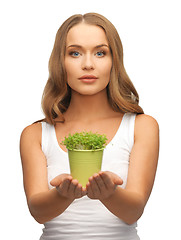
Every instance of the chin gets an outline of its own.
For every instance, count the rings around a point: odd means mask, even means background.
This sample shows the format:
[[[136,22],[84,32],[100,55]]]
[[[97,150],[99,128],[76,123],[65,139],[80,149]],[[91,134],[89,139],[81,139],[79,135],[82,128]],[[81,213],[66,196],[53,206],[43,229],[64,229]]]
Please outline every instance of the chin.
[[[100,88],[90,87],[92,86],[88,86],[85,88],[80,88],[82,87],[78,88],[74,88],[74,90],[72,87],[72,93],[74,92],[84,96],[91,96],[96,95],[100,93],[106,92],[107,95],[107,86],[104,86]]]
[[[105,90],[107,94],[107,90],[105,89],[94,90],[92,89],[93,90],[88,89],[90,90],[79,91],[81,90],[77,91],[73,91],[76,92],[80,95],[85,96],[94,96],[98,94],[103,93]]]

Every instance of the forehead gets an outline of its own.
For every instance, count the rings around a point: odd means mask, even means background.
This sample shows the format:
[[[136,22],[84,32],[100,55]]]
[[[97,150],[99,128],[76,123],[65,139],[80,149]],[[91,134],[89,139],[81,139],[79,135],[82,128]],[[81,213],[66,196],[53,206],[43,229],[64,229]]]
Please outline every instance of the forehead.
[[[84,23],[81,23],[76,25],[70,29],[67,35],[66,43],[67,47],[68,45],[77,44],[83,46],[90,45],[95,46],[101,44],[107,44],[108,46],[108,41],[106,35],[104,31],[101,27]]]

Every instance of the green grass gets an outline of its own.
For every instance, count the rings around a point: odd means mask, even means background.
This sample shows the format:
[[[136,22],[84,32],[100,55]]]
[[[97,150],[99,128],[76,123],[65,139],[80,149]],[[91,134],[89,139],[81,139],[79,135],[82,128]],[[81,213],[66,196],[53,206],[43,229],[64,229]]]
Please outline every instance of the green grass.
[[[94,150],[104,148],[106,145],[107,138],[106,135],[103,134],[103,135],[97,133],[87,132],[79,132],[81,133],[76,133],[72,135],[70,133],[67,138],[66,136],[64,139],[61,143],[63,145],[65,145],[67,149],[72,150]]]

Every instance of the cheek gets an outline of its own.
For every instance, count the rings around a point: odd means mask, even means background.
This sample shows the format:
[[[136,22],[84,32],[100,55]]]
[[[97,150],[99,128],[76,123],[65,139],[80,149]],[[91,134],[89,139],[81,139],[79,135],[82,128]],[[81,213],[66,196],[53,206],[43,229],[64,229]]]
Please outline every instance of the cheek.
[[[77,69],[75,65],[75,63],[73,63],[70,61],[65,61],[65,68],[67,75],[67,79],[69,79],[73,77],[73,75],[74,77],[76,73],[76,69]]]
[[[106,77],[104,78],[108,78],[109,80],[110,76],[112,67],[112,61],[106,64],[102,67],[103,71],[102,69],[102,74]]]
[[[76,82],[78,75],[77,70],[78,68],[76,64],[71,62],[70,60],[69,62],[65,62],[65,67],[67,79],[67,83],[70,87],[71,88],[75,89],[73,88],[75,88],[77,84],[77,80]]]

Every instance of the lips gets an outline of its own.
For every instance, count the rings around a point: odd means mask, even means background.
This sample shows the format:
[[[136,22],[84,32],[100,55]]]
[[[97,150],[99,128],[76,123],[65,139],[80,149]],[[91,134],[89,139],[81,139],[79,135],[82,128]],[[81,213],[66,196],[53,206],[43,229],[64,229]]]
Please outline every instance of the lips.
[[[97,78],[98,79],[96,76],[92,75],[84,75],[78,79],[80,80],[80,81],[86,84],[94,84],[92,83],[96,82]]]
[[[97,79],[97,77],[93,75],[84,75],[78,79],[81,79],[79,80],[88,79]]]

